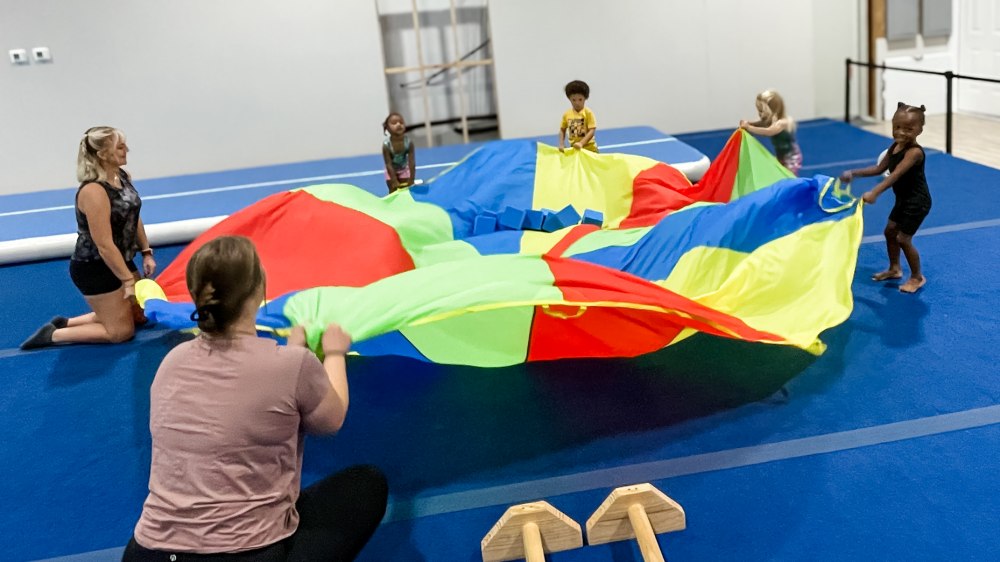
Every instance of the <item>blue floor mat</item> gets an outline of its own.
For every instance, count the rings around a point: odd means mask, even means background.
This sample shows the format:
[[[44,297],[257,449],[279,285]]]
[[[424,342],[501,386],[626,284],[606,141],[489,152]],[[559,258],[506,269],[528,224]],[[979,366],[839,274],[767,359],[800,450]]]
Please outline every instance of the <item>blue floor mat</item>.
[[[995,226],[916,237],[930,283],[916,296],[899,294],[896,283],[876,284],[868,276],[885,266],[884,246],[876,240],[862,245],[854,287],[856,308],[848,321],[822,335],[830,349],[818,359],[798,350],[697,336],[661,352],[631,360],[563,361],[497,369],[445,367],[392,358],[351,359],[352,406],[346,426],[337,437],[308,439],[304,475],[306,484],[349,463],[375,462],[388,474],[394,503],[389,518],[362,557],[366,560],[476,560],[479,541],[508,504],[543,497],[582,523],[614,485],[647,463],[770,444],[1000,405],[1000,381],[994,374],[1000,355],[993,336],[1000,280],[992,273],[1000,259]],[[0,399],[0,494],[7,508],[0,517],[0,544],[6,545],[4,559],[34,559],[116,547],[125,543],[138,516],[148,476],[148,387],[160,359],[180,336],[154,328],[141,329],[135,341],[118,346],[82,346],[23,353],[12,348],[54,313],[84,312],[85,305],[68,280],[65,259],[0,268],[6,329],[0,337],[0,363],[9,379]],[[690,529],[660,539],[670,560],[925,559],[994,559],[998,493],[990,452],[1000,446],[1000,430],[991,426],[825,454],[652,480],[685,505]],[[998,203],[990,196],[1000,172],[940,154],[931,154],[926,168],[935,202],[928,228],[1000,218]],[[831,121],[799,129],[804,151],[837,161],[859,160],[888,146],[886,139]],[[639,560],[634,546],[622,543],[552,555],[551,560]],[[878,236],[892,203],[890,195],[866,210],[866,234]],[[686,141],[710,156],[711,133]],[[157,249],[163,267],[180,249]],[[975,246],[974,260],[954,249]]]
[[[935,561],[944,560],[995,560],[1000,553],[1000,546],[995,539],[995,524],[1000,516],[1000,481],[991,477],[995,462],[978,452],[1000,443],[1000,426],[992,426],[876,446],[654,481],[655,485],[681,504],[686,513],[687,530],[657,536],[667,561],[738,561],[745,562],[875,560]],[[436,516],[384,524],[358,560],[456,561],[479,562],[479,542],[504,512],[505,505],[464,511],[460,516]],[[634,540],[551,554],[552,562],[641,561],[641,556]],[[614,486],[632,483],[619,481],[599,490],[543,498],[583,526]]]

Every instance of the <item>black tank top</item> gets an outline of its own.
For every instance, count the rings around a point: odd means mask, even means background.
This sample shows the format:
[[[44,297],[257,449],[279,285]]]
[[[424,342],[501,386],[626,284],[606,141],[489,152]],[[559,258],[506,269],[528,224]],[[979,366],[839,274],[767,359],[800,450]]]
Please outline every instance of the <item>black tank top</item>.
[[[921,205],[930,205],[931,198],[925,175],[925,162],[926,156],[922,148],[918,145],[921,155],[919,161],[915,164],[894,183],[892,187],[898,202],[903,202]],[[893,143],[888,152],[888,169],[891,174],[902,161],[908,149],[901,150],[894,154],[893,150],[897,147],[897,143]]]
[[[78,200],[81,188],[90,183],[97,183],[103,187],[109,199],[111,230],[115,247],[120,251],[125,261],[132,261],[137,249],[137,232],[141,201],[125,170],[118,170],[122,188],[117,190],[107,182],[85,182],[78,188],[75,206],[78,239],[71,260],[82,262],[101,260],[101,256],[91,234],[86,215],[80,210]]]

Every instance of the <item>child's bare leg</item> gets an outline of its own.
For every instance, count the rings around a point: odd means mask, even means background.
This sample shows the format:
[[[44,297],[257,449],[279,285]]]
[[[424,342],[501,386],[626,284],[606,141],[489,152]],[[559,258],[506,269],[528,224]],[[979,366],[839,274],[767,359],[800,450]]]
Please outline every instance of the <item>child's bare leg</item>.
[[[390,180],[386,180],[386,184],[388,189],[388,194],[392,194],[395,190],[391,181]]]
[[[906,259],[911,271],[911,276],[904,284],[899,287],[900,291],[906,293],[914,293],[926,284],[926,279],[922,274],[922,272],[919,253],[912,242],[912,235],[899,233],[898,238],[899,245]]]
[[[901,248],[898,239],[899,234],[896,222],[889,220],[884,231],[889,261],[889,266],[887,270],[875,274],[871,277],[875,281],[882,281],[902,278],[902,272],[900,264],[900,254]]]

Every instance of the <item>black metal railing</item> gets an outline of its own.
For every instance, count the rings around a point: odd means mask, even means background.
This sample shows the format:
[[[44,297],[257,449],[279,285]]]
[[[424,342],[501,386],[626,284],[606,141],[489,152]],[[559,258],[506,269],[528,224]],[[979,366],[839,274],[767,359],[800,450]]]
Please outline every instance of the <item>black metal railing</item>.
[[[922,74],[927,74],[941,76],[946,79],[946,151],[948,155],[952,153],[953,90],[953,83],[954,79],[960,79],[1000,84],[1000,79],[963,75],[948,71],[941,72],[889,66],[867,62],[854,61],[847,57],[845,61],[845,111],[844,118],[845,122],[850,122],[850,100],[851,66],[857,66],[885,70],[890,70]]]

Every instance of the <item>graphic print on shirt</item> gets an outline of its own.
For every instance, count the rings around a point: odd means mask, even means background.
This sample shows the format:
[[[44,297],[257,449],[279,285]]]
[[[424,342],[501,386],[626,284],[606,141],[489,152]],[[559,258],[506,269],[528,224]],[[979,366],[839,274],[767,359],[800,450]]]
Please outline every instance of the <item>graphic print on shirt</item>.
[[[572,119],[567,119],[567,128],[570,139],[582,139],[587,133],[587,129],[585,125],[585,120],[582,114],[581,114],[580,118]]]

